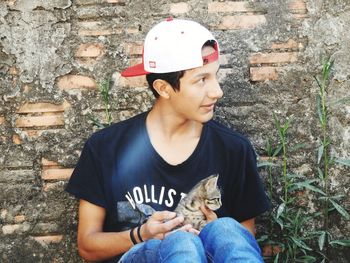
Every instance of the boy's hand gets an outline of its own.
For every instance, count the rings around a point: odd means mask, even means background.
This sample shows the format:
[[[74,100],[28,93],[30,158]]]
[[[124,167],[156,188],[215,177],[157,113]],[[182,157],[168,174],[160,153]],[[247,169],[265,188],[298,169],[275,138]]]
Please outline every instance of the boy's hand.
[[[213,221],[217,219],[217,217],[216,213],[209,209],[207,206],[203,205],[201,206],[201,210],[204,214],[206,218],[207,222],[209,222]]]
[[[164,239],[165,235],[173,230],[174,228],[183,223],[184,219],[182,216],[177,217],[176,213],[175,212],[165,211],[157,211],[148,219],[146,223],[141,226],[141,235],[144,241],[145,240],[154,238],[157,239]]]

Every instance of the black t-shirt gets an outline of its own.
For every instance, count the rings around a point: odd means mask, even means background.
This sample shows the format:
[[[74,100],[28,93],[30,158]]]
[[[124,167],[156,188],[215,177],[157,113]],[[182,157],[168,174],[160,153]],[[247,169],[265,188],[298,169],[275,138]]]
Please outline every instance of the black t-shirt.
[[[219,174],[218,184],[222,195],[222,207],[216,211],[218,217],[230,216],[240,222],[255,217],[269,209],[269,202],[263,188],[256,166],[256,156],[249,141],[241,135],[212,120],[204,124],[199,143],[189,158],[179,165],[170,165],[156,152],[151,143],[146,128],[146,119],[147,113],[143,113],[128,120],[117,123],[95,133],[87,140],[78,163],[65,190],[78,197],[106,209],[106,218],[103,231],[120,231],[128,229],[144,221],[153,210],[174,210],[180,199],[199,181],[213,174]]]

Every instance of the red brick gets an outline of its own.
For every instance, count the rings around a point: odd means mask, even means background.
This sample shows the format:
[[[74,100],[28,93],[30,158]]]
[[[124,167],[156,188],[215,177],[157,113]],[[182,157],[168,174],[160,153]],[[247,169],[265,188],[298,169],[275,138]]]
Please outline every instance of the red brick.
[[[21,106],[20,107],[17,111],[17,113],[23,114],[24,113],[35,113],[54,112],[62,112],[66,110],[70,105],[68,102],[64,101],[62,104],[44,103],[26,103]]]
[[[105,3],[116,4],[120,4],[125,3],[125,0],[76,0],[76,4],[79,5],[84,5],[101,4]]]
[[[105,53],[105,49],[103,44],[99,43],[86,43],[80,45],[75,54],[75,57],[80,57],[95,58],[100,57]]]
[[[16,67],[12,66],[11,68],[10,66],[9,73],[9,74],[14,75],[18,75],[18,69]]]
[[[8,213],[8,210],[6,209],[1,209],[0,213],[0,217],[1,219],[5,219]]]
[[[74,169],[70,168],[49,168],[51,169],[46,169],[42,171],[42,179],[45,180],[68,180],[71,176],[72,173]]]
[[[261,24],[265,23],[266,19],[264,15],[237,15],[235,16],[224,16],[221,23],[216,28],[224,30],[228,30],[247,29],[252,29],[256,27]]]
[[[230,12],[230,13],[235,12],[249,12],[254,10],[246,4],[248,3],[246,2],[228,2],[224,1],[226,2],[213,2],[208,4],[208,12],[211,13]]]
[[[27,93],[32,90],[32,87],[28,85],[24,85],[23,88],[23,93]]]
[[[59,165],[57,162],[49,160],[45,158],[42,158],[41,162],[42,164],[42,166],[49,167],[58,167]]]
[[[48,236],[33,236],[32,238],[43,246],[45,247],[50,244],[55,243],[60,243],[62,241],[63,237],[63,235],[50,235]]]
[[[306,14],[308,12],[306,4],[307,3],[303,0],[290,0],[288,4],[288,8],[290,9],[292,13],[302,14]]]
[[[142,55],[143,53],[143,44],[141,43],[128,43],[124,44],[125,53],[129,55]]]
[[[6,5],[8,5],[10,7],[14,7],[16,3],[17,0],[7,0],[5,1]]]
[[[305,46],[303,44],[292,39],[290,39],[286,42],[278,43],[273,43],[271,47],[273,49],[301,49]]]
[[[112,27],[108,24],[102,21],[86,21],[82,22],[78,22],[78,28],[79,26],[78,35],[83,36],[104,36],[116,34],[121,34],[122,32],[121,28],[116,28]]]
[[[12,136],[12,142],[17,145],[19,145],[23,142],[22,141],[19,135],[16,134]]]
[[[37,130],[36,128],[35,130],[27,129],[27,128],[21,132],[23,134],[27,137],[32,139],[36,138],[40,136],[44,133],[50,132],[54,133],[54,132],[58,133],[62,131],[64,129],[52,129],[50,126],[50,129]]]
[[[0,136],[0,143],[4,143],[7,142],[7,137],[5,136]]]
[[[83,36],[103,36],[112,35],[113,33],[113,31],[109,29],[101,30],[93,30],[79,29],[78,31],[78,35]]]
[[[30,225],[26,222],[22,224],[11,224],[2,226],[2,230],[3,234],[7,235],[17,233],[26,232],[30,229]]]
[[[263,64],[282,63],[286,63],[297,62],[298,52],[276,52],[274,53],[257,53],[252,55],[249,59],[250,64]]]
[[[130,34],[135,34],[140,33],[139,29],[137,28],[128,28],[127,27],[126,32]]]
[[[95,80],[89,77],[80,75],[65,75],[67,76],[60,77],[57,84],[59,89],[63,90],[78,89],[96,89],[97,87]]]
[[[8,234],[12,234],[16,231],[20,229],[20,225],[18,224],[15,224],[11,225],[4,225],[2,228],[2,230],[3,234],[7,235]]]
[[[63,184],[62,186],[62,181],[57,181],[59,182],[48,182],[43,184],[43,190],[44,192],[48,192],[60,187],[61,187],[62,190],[62,188]]]
[[[26,219],[25,215],[18,215],[14,217],[14,221],[17,223],[21,223],[25,221]]]
[[[297,20],[301,20],[311,17],[307,14],[292,14],[292,17]]]
[[[22,128],[27,127],[38,127],[57,126],[64,125],[64,121],[63,114],[56,114],[54,115],[33,116],[26,116],[17,118],[16,123],[16,127]]]
[[[187,13],[190,9],[190,6],[185,2],[180,2],[178,3],[174,3],[170,5],[170,13],[175,15],[178,14],[183,14]]]
[[[74,169],[68,168],[64,168],[54,161],[46,159],[47,158],[42,158],[41,162],[42,166],[42,179],[45,180],[65,180],[69,179],[73,170]]]
[[[250,70],[250,79],[253,81],[259,81],[272,80],[276,80],[278,77],[277,67],[251,67]]]

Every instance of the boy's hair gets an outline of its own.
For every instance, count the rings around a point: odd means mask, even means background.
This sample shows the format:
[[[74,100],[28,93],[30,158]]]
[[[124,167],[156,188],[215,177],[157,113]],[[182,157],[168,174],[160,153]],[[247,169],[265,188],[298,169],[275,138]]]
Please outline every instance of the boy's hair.
[[[160,97],[159,96],[158,92],[154,89],[153,84],[154,80],[160,79],[165,81],[169,83],[174,90],[175,92],[180,90],[180,80],[183,76],[185,74],[186,70],[182,70],[180,71],[165,73],[151,73],[146,75],[146,79],[148,83],[148,85],[151,90],[156,98]],[[214,41],[216,40],[209,40],[203,45],[202,49],[203,48],[207,46],[215,47],[216,42]]]

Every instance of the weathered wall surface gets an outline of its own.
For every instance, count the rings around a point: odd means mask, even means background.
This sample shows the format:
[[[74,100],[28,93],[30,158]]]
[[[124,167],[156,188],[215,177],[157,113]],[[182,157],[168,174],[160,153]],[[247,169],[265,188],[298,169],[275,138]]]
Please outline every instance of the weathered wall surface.
[[[157,1],[147,0],[57,0],[53,1],[33,0],[1,0],[0,5],[0,229],[0,262],[81,262],[76,252],[75,237],[77,218],[76,212],[77,202],[62,191],[79,156],[84,141],[95,129],[91,123],[91,116],[104,119],[104,106],[98,90],[98,83],[109,78],[113,78],[111,109],[114,122],[122,120],[150,108],[153,98],[146,88],[144,78],[121,79],[119,71],[141,59],[142,42],[147,31],[156,23],[170,16],[190,18],[202,23],[211,29],[221,44],[222,64],[220,71],[220,81],[225,94],[219,105],[216,118],[249,137],[260,155],[264,155],[265,140],[269,137],[277,138],[273,125],[272,112],[282,119],[288,116],[293,118],[289,139],[294,143],[306,143],[308,147],[291,158],[294,170],[312,174],[319,134],[315,101],[317,88],[313,75],[320,73],[322,56],[330,55],[335,59],[333,80],[328,95],[332,103],[330,107],[330,129],[333,142],[332,152],[338,157],[345,158],[350,156],[350,33],[350,0],[323,1],[319,0],[225,1],[195,0],[188,1],[168,0]],[[349,169],[334,169],[332,180],[333,191],[346,195],[344,206],[349,208]],[[350,226],[348,222],[338,220],[332,227],[334,235],[350,235]],[[337,257],[344,258],[346,254],[339,253]],[[339,258],[333,262],[343,262]]]

